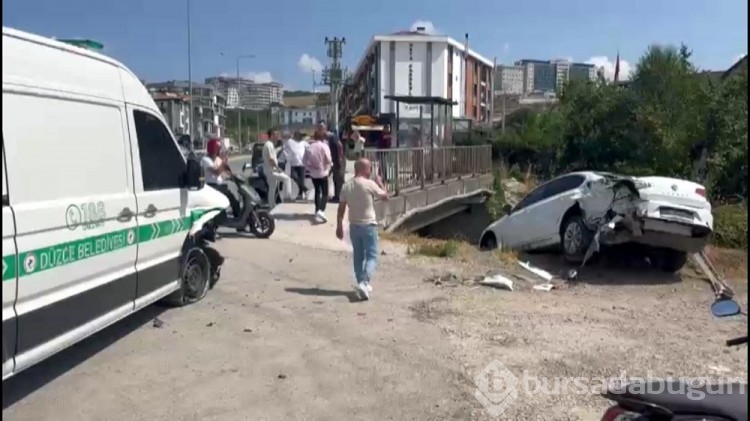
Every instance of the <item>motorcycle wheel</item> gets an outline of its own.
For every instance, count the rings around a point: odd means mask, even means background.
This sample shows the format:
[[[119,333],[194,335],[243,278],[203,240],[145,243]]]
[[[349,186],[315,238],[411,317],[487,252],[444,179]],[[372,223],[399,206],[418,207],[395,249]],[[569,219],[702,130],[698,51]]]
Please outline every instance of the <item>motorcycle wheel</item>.
[[[251,221],[250,226],[251,233],[258,238],[269,238],[273,233],[275,229],[275,221],[273,216],[267,211],[257,211],[255,218]]]

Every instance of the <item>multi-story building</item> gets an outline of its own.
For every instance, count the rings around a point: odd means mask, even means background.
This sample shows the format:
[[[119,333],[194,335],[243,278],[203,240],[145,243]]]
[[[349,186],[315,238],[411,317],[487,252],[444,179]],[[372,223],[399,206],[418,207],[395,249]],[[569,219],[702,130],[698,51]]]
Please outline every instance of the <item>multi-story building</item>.
[[[252,110],[260,110],[265,109],[271,106],[271,104],[283,104],[283,86],[281,83],[273,82],[267,83],[254,83],[249,86],[249,101],[247,107]]]
[[[164,116],[174,135],[188,134],[189,120],[189,96],[180,93],[166,92],[152,92],[152,96],[157,106]]]
[[[526,59],[515,62],[516,66],[523,66],[525,70],[524,79],[525,89],[524,94],[555,92],[562,88],[567,81],[576,79],[585,80],[595,80],[597,76],[597,71],[595,65],[580,63],[574,63],[567,60],[533,60]]]
[[[298,108],[296,107],[290,107],[282,108],[280,112],[281,114],[280,118],[282,130],[287,130],[291,131],[298,130],[308,130],[314,127],[318,121],[327,119],[328,107],[326,106],[320,107],[312,105],[312,106]]]
[[[250,86],[255,83],[253,80],[245,78],[228,77],[222,76],[218,76],[216,77],[206,78],[205,83],[214,87],[226,97],[227,108],[234,109],[240,107],[247,108],[250,103]]]
[[[451,99],[457,103],[452,109],[452,118],[479,121],[489,121],[491,112],[492,81],[494,74],[492,61],[469,49],[467,45],[446,36],[427,34],[422,27],[416,30],[375,36],[367,47],[348,84],[343,88],[339,98],[340,103],[339,122],[353,115],[366,114],[374,116],[396,115],[395,102],[386,100],[384,96],[395,95],[436,97]],[[401,121],[417,120],[420,115],[420,106],[401,104],[398,113]],[[422,109],[422,117],[426,115]]]
[[[223,94],[227,99],[227,108],[236,108],[240,107],[244,109],[259,110],[267,109],[273,104],[283,104],[283,85],[277,82],[261,83],[257,83],[250,79],[242,78],[218,76],[205,79],[206,84],[213,86]]]
[[[496,69],[495,78],[495,92],[499,94],[514,95],[523,95],[526,91],[525,74],[527,70],[527,66],[516,66],[498,65]]]
[[[204,140],[210,137],[223,137],[225,132],[226,122],[225,112],[226,104],[226,98],[216,89],[212,86],[198,83],[192,83],[193,120],[192,125],[196,139],[194,141]],[[158,93],[176,93],[188,96],[190,95],[190,83],[187,81],[167,81],[169,82],[151,83],[146,85],[152,96]]]

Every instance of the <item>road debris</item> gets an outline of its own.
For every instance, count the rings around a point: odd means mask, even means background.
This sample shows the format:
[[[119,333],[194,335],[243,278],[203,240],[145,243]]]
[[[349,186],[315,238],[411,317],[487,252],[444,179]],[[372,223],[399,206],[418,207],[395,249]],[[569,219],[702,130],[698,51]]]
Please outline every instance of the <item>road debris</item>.
[[[477,282],[481,285],[489,286],[494,287],[500,289],[505,289],[513,291],[513,281],[499,274],[497,274],[492,276],[488,276]]]
[[[545,283],[543,284],[538,284],[533,286],[533,289],[536,290],[548,292],[557,287],[554,284],[550,283]]]
[[[244,331],[242,332],[249,333],[253,332],[254,331],[250,328],[246,328],[242,330]]]
[[[548,282],[552,281],[553,275],[546,271],[532,266],[528,262],[524,262],[518,261],[518,264],[525,269],[533,273]]]
[[[282,373],[277,376],[278,379],[286,379],[287,377],[287,375],[283,373]]]
[[[210,327],[214,326],[214,323],[212,322],[208,322],[210,323],[206,324],[206,327]]]
[[[162,328],[164,324],[164,322],[160,319],[157,316],[153,321],[153,325],[151,325],[155,328]]]

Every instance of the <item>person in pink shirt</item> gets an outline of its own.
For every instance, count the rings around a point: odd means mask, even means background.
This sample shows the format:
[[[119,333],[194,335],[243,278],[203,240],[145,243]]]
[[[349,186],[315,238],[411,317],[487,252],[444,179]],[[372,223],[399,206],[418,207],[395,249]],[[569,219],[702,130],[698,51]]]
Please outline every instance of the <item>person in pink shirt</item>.
[[[315,215],[324,222],[328,222],[325,214],[325,210],[328,200],[329,178],[332,165],[331,151],[327,143],[325,142],[326,134],[318,129],[313,136],[313,143],[306,149],[303,159],[303,164],[309,173],[313,183],[314,191]]]

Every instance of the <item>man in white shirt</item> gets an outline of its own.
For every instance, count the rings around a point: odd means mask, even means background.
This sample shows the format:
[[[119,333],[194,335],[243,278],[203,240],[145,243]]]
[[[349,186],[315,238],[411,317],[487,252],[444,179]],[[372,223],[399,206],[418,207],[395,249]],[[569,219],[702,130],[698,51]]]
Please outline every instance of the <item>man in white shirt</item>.
[[[268,189],[267,202],[269,207],[273,208],[276,204],[275,198],[279,183],[282,183],[283,193],[281,196],[282,200],[291,198],[291,179],[281,169],[278,163],[275,143],[280,139],[277,131],[273,129],[267,130],[268,138],[264,144],[262,149],[263,167],[264,175],[268,185]]]
[[[238,217],[241,212],[240,205],[234,194],[231,193],[223,178],[224,174],[231,174],[231,170],[226,159],[226,156],[222,156],[222,147],[219,139],[210,139],[207,144],[207,154],[201,158],[201,166],[203,167],[206,184],[221,192],[229,199],[231,208],[234,216]]]
[[[358,129],[351,132],[350,138],[354,143],[354,150],[356,158],[357,159],[363,158],[363,154],[366,141],[366,138],[362,137]]]
[[[309,144],[303,140],[300,132],[295,132],[293,136],[286,140],[284,146],[284,152],[287,158],[287,163],[290,167],[291,178],[294,180],[298,187],[298,193],[297,200],[300,200],[307,195],[307,189],[305,185],[305,169],[303,161],[305,152]]]

